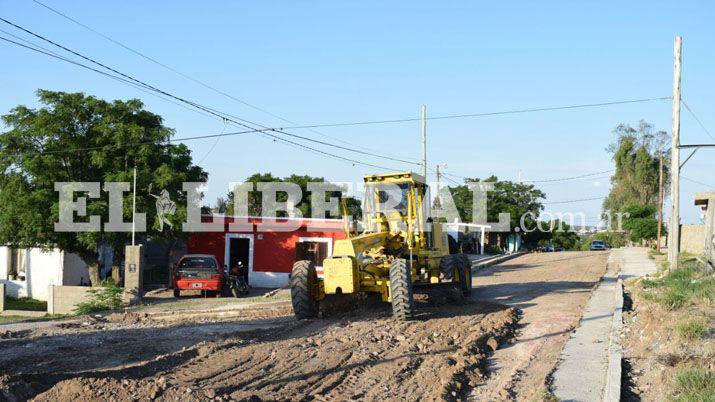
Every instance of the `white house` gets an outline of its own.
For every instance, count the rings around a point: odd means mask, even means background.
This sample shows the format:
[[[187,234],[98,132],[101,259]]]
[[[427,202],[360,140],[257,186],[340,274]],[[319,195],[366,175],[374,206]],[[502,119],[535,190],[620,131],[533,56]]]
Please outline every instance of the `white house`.
[[[74,285],[87,284],[89,280],[88,267],[76,254],[66,253],[57,249],[53,249],[46,251],[38,248],[14,249],[4,246],[0,246],[0,282],[5,283],[6,296],[17,297],[28,297],[40,300],[47,301],[48,297],[48,286],[53,285]]]

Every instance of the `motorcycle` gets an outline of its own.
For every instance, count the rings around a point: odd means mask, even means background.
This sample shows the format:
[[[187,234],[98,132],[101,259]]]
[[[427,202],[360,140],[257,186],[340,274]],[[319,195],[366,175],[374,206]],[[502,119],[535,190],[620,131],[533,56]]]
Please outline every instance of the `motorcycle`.
[[[243,296],[248,295],[250,291],[250,287],[247,282],[245,278],[245,270],[243,266],[242,262],[239,261],[237,266],[227,273],[227,280],[226,282],[229,290],[232,295],[237,298]]]

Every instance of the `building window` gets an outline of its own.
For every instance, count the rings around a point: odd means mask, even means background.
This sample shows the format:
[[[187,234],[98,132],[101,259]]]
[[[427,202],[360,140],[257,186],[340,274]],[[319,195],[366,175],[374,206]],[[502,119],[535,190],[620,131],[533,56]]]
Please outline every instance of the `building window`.
[[[324,259],[328,257],[329,249],[329,243],[326,241],[313,241],[308,240],[304,241],[301,241],[296,244],[296,261],[303,260],[308,260],[313,262],[314,266],[318,267],[322,267]]]
[[[25,249],[9,249],[10,259],[8,266],[8,278],[12,280],[19,280],[23,281],[26,280],[26,273],[27,253]]]

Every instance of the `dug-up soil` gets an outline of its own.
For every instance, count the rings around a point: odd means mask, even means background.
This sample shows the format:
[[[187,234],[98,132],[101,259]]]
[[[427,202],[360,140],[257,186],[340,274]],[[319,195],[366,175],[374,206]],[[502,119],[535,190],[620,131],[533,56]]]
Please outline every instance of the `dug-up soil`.
[[[686,307],[680,310],[670,310],[655,302],[644,299],[641,280],[628,280],[624,284],[627,291],[624,306],[624,336],[623,343],[624,351],[622,389],[622,401],[649,401],[678,400],[676,380],[678,373],[691,368],[697,368],[715,373],[715,342],[711,333],[706,333],[702,339],[685,339],[675,330],[679,323],[696,320],[708,323],[711,327],[715,321],[715,312],[711,304],[704,303]],[[712,399],[702,399],[707,402]]]
[[[132,400],[352,400],[464,400],[484,378],[487,355],[513,334],[517,318],[516,309],[499,304],[446,298],[439,295],[417,295],[418,315],[414,321],[401,322],[391,319],[387,304],[365,301],[356,303],[360,308],[327,310],[325,316],[312,320],[295,320],[286,306],[272,308],[259,317],[185,321],[178,315],[175,321],[154,321],[149,317],[121,316],[41,334],[29,333],[0,342],[0,399],[49,401]]]

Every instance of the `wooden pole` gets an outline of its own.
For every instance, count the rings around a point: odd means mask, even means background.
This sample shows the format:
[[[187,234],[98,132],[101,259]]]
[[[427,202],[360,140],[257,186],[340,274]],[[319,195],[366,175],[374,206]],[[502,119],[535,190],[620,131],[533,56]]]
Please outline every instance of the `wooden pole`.
[[[674,67],[673,88],[672,111],[672,132],[671,155],[671,194],[672,206],[671,219],[669,233],[669,245],[668,249],[669,265],[670,269],[677,269],[679,256],[680,222],[679,212],[680,196],[679,190],[680,168],[680,156],[679,152],[680,138],[680,114],[681,92],[681,60],[682,37],[676,36],[674,46]]]
[[[422,174],[426,181],[427,173],[427,161],[426,138],[426,105],[422,105],[421,111],[422,125]]]
[[[660,253],[661,241],[661,232],[663,213],[663,200],[664,196],[663,179],[663,156],[661,150],[659,157],[659,175],[658,210],[658,221],[657,236],[656,251]]]
[[[132,246],[135,245],[135,226],[136,204],[136,166],[135,164],[133,171],[133,188],[132,211],[132,237],[131,235],[132,242]]]
[[[441,204],[440,189],[440,166],[438,163],[436,166],[436,197],[435,202],[438,206],[440,208],[436,209],[438,211],[438,215],[437,218],[439,218],[441,214],[440,213],[442,208]]]

